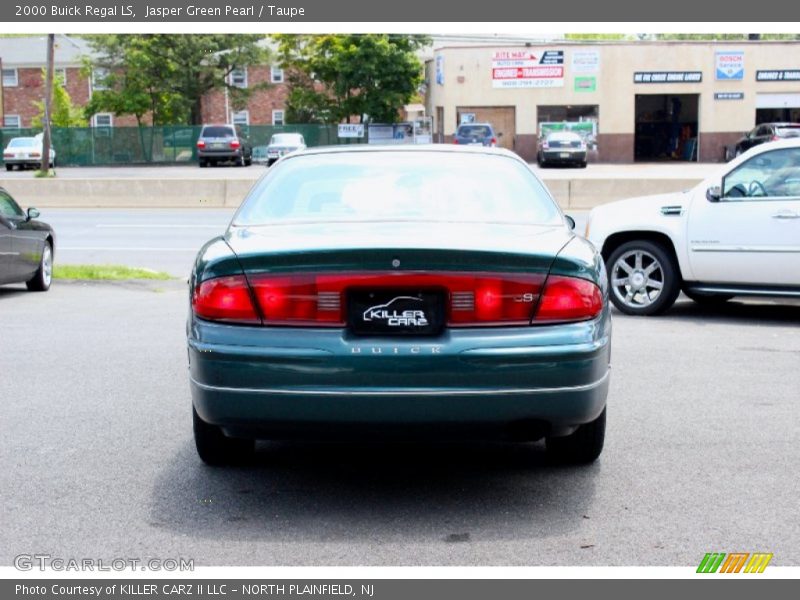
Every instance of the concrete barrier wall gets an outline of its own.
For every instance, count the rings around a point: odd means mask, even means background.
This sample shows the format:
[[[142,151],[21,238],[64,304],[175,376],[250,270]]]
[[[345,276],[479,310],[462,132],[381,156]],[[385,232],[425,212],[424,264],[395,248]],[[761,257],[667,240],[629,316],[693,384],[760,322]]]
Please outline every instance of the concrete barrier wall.
[[[57,208],[164,208],[237,207],[255,182],[251,180],[231,179],[166,179],[144,178],[115,179],[19,179],[0,179],[0,185],[8,190],[24,207]],[[630,197],[684,190],[696,185],[701,180],[665,178],[651,179],[616,178],[550,179],[543,180],[563,209],[588,209],[601,204]]]

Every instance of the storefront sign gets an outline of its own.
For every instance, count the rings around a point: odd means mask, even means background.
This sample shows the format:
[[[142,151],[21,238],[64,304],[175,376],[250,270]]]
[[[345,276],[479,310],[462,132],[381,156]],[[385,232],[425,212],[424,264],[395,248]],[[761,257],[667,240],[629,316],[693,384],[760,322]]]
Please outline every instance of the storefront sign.
[[[744,100],[744,92],[723,92],[721,93],[714,93],[714,100]]]
[[[717,80],[743,80],[744,76],[744,52],[740,51],[720,51],[715,53],[715,71]]]
[[[338,138],[364,138],[364,124],[338,124]]]
[[[574,92],[595,92],[597,89],[597,80],[595,76],[584,76],[580,77],[574,77]]]
[[[598,50],[572,50],[572,57],[571,66],[573,74],[586,73],[598,73],[600,69],[600,54]]]
[[[436,83],[440,85],[444,85],[444,56],[440,54],[436,56],[435,61],[435,79]]]
[[[492,58],[492,87],[497,88],[531,88],[564,87],[564,52],[560,50],[507,50],[505,51],[495,51]]]
[[[661,71],[659,72],[635,72],[633,81],[637,84],[641,83],[645,84],[654,83],[700,83],[702,80],[702,72],[696,71],[684,72],[686,71]]]
[[[368,144],[409,144],[414,143],[414,127],[413,123],[403,122],[404,123],[386,124],[370,124],[368,131]]]
[[[792,70],[760,70],[756,72],[756,81],[800,81],[800,69],[796,69]]]

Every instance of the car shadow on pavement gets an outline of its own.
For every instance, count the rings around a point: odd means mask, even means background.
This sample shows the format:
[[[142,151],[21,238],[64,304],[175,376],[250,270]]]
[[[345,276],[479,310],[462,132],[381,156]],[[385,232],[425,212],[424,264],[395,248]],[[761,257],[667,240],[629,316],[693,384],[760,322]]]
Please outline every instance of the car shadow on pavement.
[[[25,284],[18,285],[0,286],[0,299],[21,295],[28,294],[32,293],[26,289]]]
[[[767,300],[734,298],[730,301],[715,305],[703,305],[688,299],[682,299],[662,315],[655,317],[644,317],[650,318],[680,321],[693,321],[700,324],[704,322],[713,323],[773,325],[781,326],[783,325],[800,324],[800,301],[792,300],[771,301]],[[614,309],[614,317],[625,317],[620,312]]]
[[[602,461],[584,467],[559,467],[547,465],[543,444],[462,443],[322,443],[272,442],[259,443],[254,464],[244,467],[213,468],[202,464],[190,443],[174,456],[155,482],[150,525],[186,535],[237,541],[303,542],[440,543],[547,538],[580,528],[593,502],[595,479],[602,470]],[[253,555],[253,564],[281,563],[281,556],[268,557]],[[414,552],[408,550],[409,564],[414,564]],[[536,562],[535,557],[519,558]]]

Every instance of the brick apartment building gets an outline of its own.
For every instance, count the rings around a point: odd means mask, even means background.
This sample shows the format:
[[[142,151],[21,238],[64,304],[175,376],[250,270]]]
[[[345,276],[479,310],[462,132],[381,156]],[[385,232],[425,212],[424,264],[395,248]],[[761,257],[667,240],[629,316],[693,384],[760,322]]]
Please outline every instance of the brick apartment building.
[[[39,112],[34,102],[43,100],[44,92],[43,69],[46,63],[46,35],[0,38],[0,63],[2,67],[2,83],[0,87],[0,106],[3,118],[2,127],[8,129],[32,127],[32,121]],[[251,95],[245,107],[234,106],[225,90],[214,90],[203,99],[202,115],[204,122],[231,122],[249,125],[279,125],[285,123],[285,102],[287,94],[283,71],[278,66],[261,65],[235,71],[230,76],[230,85],[240,87],[257,87]],[[86,76],[82,74],[84,57],[92,57],[92,51],[88,43],[80,38],[56,34],[54,60],[56,74],[61,76],[74,105],[80,107],[85,106],[102,81],[102,76]],[[110,113],[100,113],[87,120],[86,126],[116,127],[137,126],[133,115],[118,115]],[[265,83],[270,86],[262,88]]]

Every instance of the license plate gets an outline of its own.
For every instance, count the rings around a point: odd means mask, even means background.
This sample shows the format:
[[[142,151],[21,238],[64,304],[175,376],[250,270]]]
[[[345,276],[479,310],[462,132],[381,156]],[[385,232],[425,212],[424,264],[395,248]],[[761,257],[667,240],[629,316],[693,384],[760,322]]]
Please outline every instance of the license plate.
[[[211,148],[218,149],[222,149],[226,147],[226,144],[222,143],[212,143],[211,146]]]
[[[570,158],[571,156],[572,155],[568,152],[561,152],[560,155],[561,158]]]
[[[444,293],[434,290],[406,289],[393,289],[367,290],[357,289],[348,291],[347,299],[348,325],[353,333],[367,335],[434,335],[440,332],[444,323]]]

